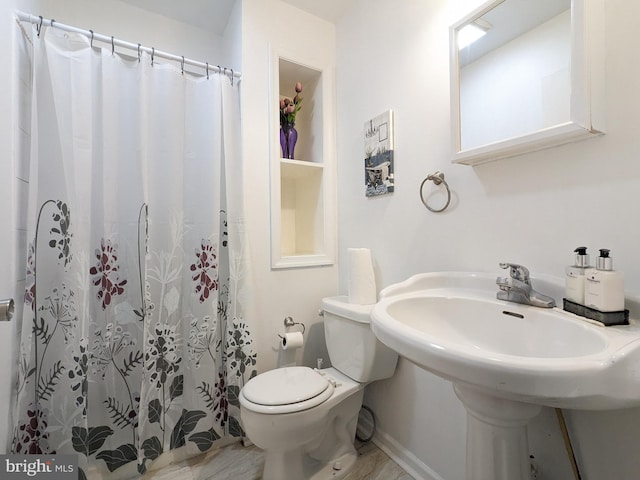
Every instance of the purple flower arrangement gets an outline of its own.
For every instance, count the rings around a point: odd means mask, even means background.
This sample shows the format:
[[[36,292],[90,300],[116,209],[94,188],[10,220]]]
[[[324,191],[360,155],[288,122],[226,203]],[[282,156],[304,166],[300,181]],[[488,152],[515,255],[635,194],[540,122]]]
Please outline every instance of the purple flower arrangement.
[[[295,89],[296,95],[291,99],[287,97],[280,100],[280,123],[281,127],[286,128],[285,126],[289,126],[294,125],[296,116],[301,107],[301,105],[303,98],[299,95],[302,91],[302,86],[301,82],[296,82]]]

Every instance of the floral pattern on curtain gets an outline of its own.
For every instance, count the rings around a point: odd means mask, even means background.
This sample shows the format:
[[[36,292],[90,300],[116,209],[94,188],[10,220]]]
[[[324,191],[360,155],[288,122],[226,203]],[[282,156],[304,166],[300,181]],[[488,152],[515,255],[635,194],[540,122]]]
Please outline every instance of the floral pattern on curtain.
[[[92,472],[104,475],[144,473],[164,452],[181,448],[189,455],[206,451],[226,439],[244,435],[239,420],[239,390],[256,372],[256,355],[249,326],[242,313],[247,293],[246,245],[242,207],[238,90],[224,77],[198,78],[166,65],[152,64],[149,58],[134,59],[91,47],[87,38],[44,27],[40,34],[20,26],[21,51],[30,52],[33,67],[28,252],[12,452],[24,454],[79,453],[80,479]]]

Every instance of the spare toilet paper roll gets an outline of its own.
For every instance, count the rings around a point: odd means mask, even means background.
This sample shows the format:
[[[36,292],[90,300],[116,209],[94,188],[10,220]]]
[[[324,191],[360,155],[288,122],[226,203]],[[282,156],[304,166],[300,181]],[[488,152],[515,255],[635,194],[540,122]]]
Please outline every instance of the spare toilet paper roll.
[[[282,350],[286,350],[295,349],[302,347],[304,341],[302,332],[291,332],[289,333],[285,333],[281,340],[281,346]]]
[[[377,293],[371,253],[369,249],[365,248],[348,248],[349,267],[348,274],[348,297],[349,303],[366,305],[377,303]]]

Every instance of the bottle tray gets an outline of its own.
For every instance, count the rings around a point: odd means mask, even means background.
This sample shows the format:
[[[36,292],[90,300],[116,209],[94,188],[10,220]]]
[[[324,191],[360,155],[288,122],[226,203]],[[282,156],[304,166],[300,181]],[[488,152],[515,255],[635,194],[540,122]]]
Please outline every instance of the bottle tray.
[[[571,313],[593,320],[600,322],[606,326],[621,325],[629,325],[629,310],[627,309],[622,311],[608,312],[604,312],[564,299],[563,300],[563,309]]]

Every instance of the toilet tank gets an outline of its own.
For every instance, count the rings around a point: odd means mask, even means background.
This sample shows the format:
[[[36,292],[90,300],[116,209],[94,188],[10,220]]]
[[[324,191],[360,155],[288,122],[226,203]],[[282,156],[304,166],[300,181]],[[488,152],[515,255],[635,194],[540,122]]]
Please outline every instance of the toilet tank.
[[[373,305],[350,304],[346,296],[323,298],[321,304],[324,317],[324,323],[325,339],[332,366],[356,381],[364,383],[391,377],[394,373],[398,357],[397,353],[381,343],[375,336],[370,327],[370,316]]]

